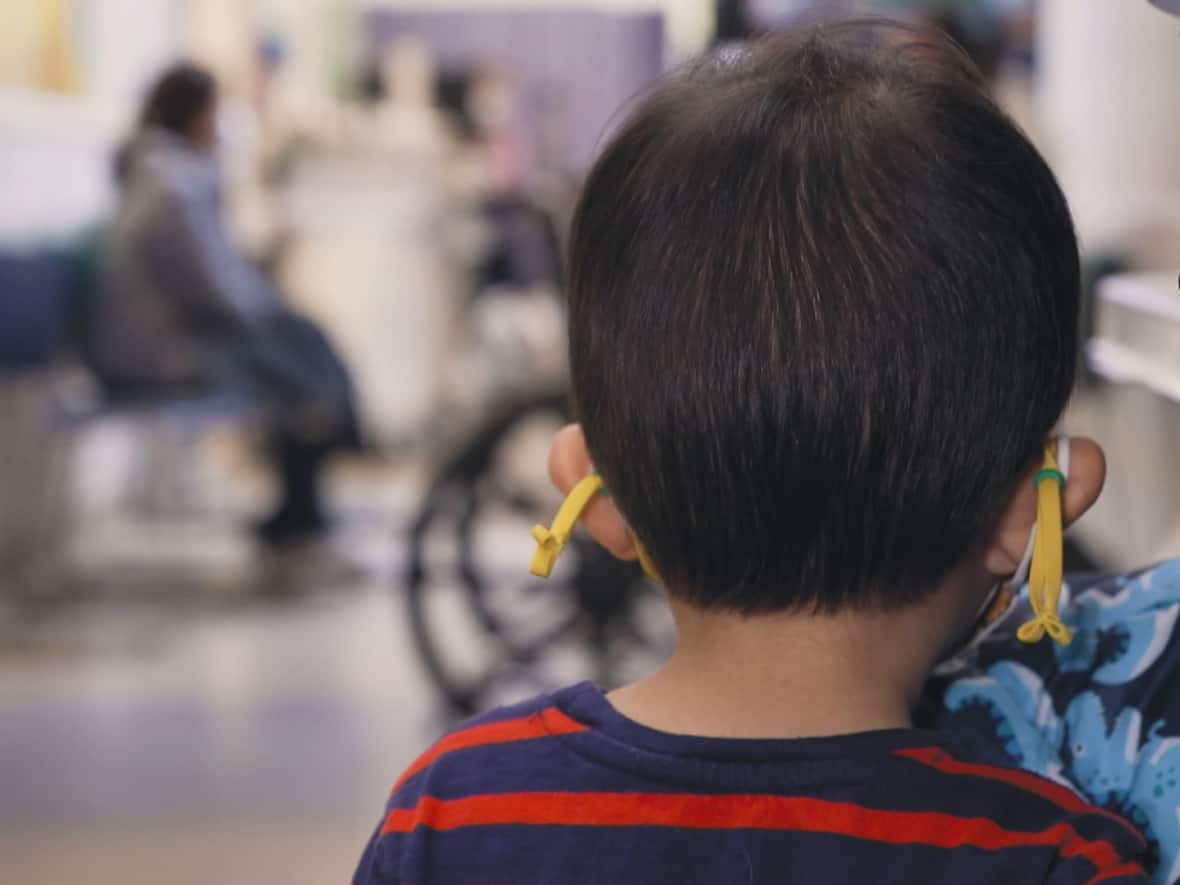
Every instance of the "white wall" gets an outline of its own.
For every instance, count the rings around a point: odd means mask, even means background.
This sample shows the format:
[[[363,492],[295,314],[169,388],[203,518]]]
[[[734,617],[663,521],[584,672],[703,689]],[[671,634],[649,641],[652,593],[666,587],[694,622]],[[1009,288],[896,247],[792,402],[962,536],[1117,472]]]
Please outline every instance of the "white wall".
[[[81,39],[83,87],[87,93],[126,103],[137,101],[147,81],[182,51],[183,5],[179,0],[88,0],[82,4],[76,31]]]
[[[68,235],[100,219],[109,207],[111,196],[110,154],[124,124],[124,115],[118,106],[83,97],[7,90],[0,92],[0,214],[0,243],[28,242]]]
[[[1180,259],[1180,72],[1180,18],[1171,17],[1140,0],[1042,0],[1039,36],[1038,114],[1043,145],[1069,197],[1085,247],[1092,250],[1132,246],[1154,265]]]
[[[0,242],[35,241],[69,234],[104,217],[111,199],[111,152],[129,126],[145,82],[181,49],[182,0],[87,0],[74,6],[78,14],[72,26],[78,38],[79,93],[56,93],[16,87],[0,88]]]
[[[644,11],[658,10],[664,13],[670,47],[674,58],[682,57],[700,50],[707,44],[713,29],[713,8],[709,0],[363,0],[357,4],[364,8],[441,9],[536,8],[552,9],[564,7]]]
[[[187,0],[184,18],[184,47],[187,54],[214,70],[223,84],[237,80],[243,76],[253,57],[255,14],[257,3],[253,0]],[[292,6],[298,0],[286,0]]]

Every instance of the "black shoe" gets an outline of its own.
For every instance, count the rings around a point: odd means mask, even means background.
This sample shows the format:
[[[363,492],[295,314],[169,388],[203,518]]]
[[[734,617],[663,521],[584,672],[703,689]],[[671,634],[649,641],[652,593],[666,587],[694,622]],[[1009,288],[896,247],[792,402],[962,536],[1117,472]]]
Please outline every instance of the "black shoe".
[[[318,511],[296,512],[284,507],[270,517],[255,526],[255,533],[260,542],[271,548],[281,548],[300,544],[318,539],[327,534],[330,528],[330,522]]]

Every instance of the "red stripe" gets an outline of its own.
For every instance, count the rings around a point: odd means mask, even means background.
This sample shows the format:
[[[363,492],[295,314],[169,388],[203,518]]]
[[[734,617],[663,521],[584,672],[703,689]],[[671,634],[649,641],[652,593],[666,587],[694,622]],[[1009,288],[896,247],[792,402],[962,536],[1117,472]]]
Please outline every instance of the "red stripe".
[[[523,717],[475,726],[450,734],[440,740],[410,765],[394,785],[392,792],[397,792],[408,780],[442,756],[453,751],[501,743],[535,739],[584,731],[587,726],[571,718],[556,707],[550,707]]]
[[[1010,831],[987,819],[962,817],[938,812],[905,812],[874,809],[850,803],[761,794],[720,795],[570,792],[526,792],[480,795],[447,801],[424,795],[415,809],[394,809],[388,814],[380,833],[407,833],[420,826],[436,830],[451,830],[465,827],[510,824],[584,826],[659,826],[686,829],[763,829],[836,834],[892,844],[916,843],[943,848],[970,846],[990,851],[1016,847],[1055,846],[1062,858],[1083,857],[1102,870],[1124,861],[1108,842],[1084,840],[1069,824],[1063,822],[1035,832]]]
[[[1085,885],[1093,885],[1119,877],[1138,877],[1146,875],[1143,867],[1136,863],[1127,863],[1101,871],[1085,883]]]
[[[1146,844],[1143,835],[1128,822],[1116,814],[1089,803],[1067,788],[1024,770],[958,761],[940,746],[897,750],[894,754],[918,761],[946,774],[957,774],[981,777],[1014,786],[1048,801],[1067,811],[1085,814],[1097,814],[1117,823],[1134,835],[1140,844]]]

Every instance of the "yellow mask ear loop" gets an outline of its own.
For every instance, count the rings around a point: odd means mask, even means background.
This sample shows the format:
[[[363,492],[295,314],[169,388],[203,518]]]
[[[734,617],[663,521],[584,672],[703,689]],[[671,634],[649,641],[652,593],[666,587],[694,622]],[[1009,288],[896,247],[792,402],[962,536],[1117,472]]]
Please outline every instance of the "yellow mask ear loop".
[[[1036,474],[1037,502],[1036,536],[1029,578],[1029,600],[1035,616],[1017,630],[1017,638],[1026,643],[1037,642],[1047,634],[1060,645],[1068,644],[1072,638],[1071,632],[1060,620],[1058,608],[1063,578],[1063,523],[1062,502],[1065,478],[1058,466],[1053,443],[1047,443],[1044,452],[1044,467]]]
[[[580,480],[569,493],[558,510],[551,527],[547,528],[539,524],[534,526],[531,533],[537,544],[529,570],[535,576],[546,578],[550,576],[558,558],[564,549],[577,521],[594,496],[604,488],[603,479],[595,473]]]
[[[638,556],[639,562],[645,574],[652,580],[658,583],[663,583],[654,565],[642,544],[636,538],[632,537]]]
[[[595,495],[608,493],[601,477],[596,472],[579,481],[565,498],[549,528],[539,524],[533,527],[531,534],[537,545],[529,569],[533,575],[544,578],[549,577],[568,541],[578,520]],[[653,580],[659,581],[659,577],[650,558],[638,540],[633,538],[643,570]]]

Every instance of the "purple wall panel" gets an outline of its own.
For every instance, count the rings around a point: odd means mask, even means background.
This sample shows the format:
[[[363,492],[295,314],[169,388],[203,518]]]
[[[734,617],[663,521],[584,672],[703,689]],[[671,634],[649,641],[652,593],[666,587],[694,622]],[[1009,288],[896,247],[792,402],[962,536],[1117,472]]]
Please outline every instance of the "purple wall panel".
[[[466,68],[484,61],[511,66],[524,88],[526,107],[543,95],[560,95],[565,97],[571,167],[581,170],[591,161],[606,129],[623,105],[662,74],[664,59],[663,18],[657,13],[617,14],[576,10],[552,11],[527,10],[422,12],[386,10],[373,10],[367,17],[368,36],[379,47],[400,33],[418,34],[432,46],[440,69]]]

